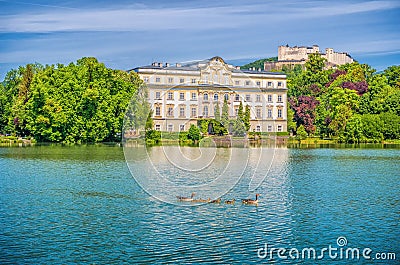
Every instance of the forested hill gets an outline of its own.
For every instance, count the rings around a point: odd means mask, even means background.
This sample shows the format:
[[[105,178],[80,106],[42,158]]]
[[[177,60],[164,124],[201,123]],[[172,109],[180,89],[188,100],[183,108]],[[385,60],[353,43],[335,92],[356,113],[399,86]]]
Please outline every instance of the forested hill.
[[[240,67],[240,68],[244,70],[246,69],[253,68],[253,67],[257,69],[259,68],[264,69],[264,62],[277,61],[278,59],[278,57],[270,57],[272,58],[260,59],[255,61],[244,65]]]
[[[106,68],[104,64],[100,63],[94,58],[83,58],[74,63],[42,66],[38,64],[22,66],[15,70],[8,72],[4,80],[0,85],[0,133],[7,133],[19,136],[32,136],[38,141],[74,143],[113,141],[120,141],[124,117],[129,103],[133,100],[131,107],[140,106],[146,106],[147,102],[145,98],[140,98],[139,88],[142,82],[136,73],[128,73],[124,71]],[[130,126],[135,127],[146,120],[146,116],[141,117],[140,108],[134,109],[137,120],[128,121]]]

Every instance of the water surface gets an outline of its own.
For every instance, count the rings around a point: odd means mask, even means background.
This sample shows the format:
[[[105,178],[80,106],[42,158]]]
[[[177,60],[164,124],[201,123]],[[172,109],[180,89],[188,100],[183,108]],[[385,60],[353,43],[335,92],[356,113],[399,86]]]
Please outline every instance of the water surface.
[[[21,148],[0,148],[0,264],[196,264],[200,263],[231,264],[287,263],[296,264],[331,264],[331,260],[281,260],[275,256],[273,260],[261,259],[257,256],[257,250],[267,245],[275,247],[294,248],[337,246],[336,239],[341,236],[346,237],[349,247],[370,248],[375,252],[397,252],[397,261],[385,261],[381,264],[397,264],[400,258],[399,230],[400,210],[400,180],[400,149],[329,148],[293,149],[279,148],[270,173],[256,192],[263,194],[258,207],[240,205],[210,204],[193,207],[183,207],[162,202],[143,191],[129,172],[121,146],[40,146]],[[238,182],[222,199],[255,197],[248,190],[251,175],[256,164],[251,162]],[[143,165],[139,159],[131,161],[139,168]],[[350,264],[345,260],[335,260],[334,264]],[[144,156],[143,149],[138,148],[139,157]],[[372,263],[362,260],[358,263]]]

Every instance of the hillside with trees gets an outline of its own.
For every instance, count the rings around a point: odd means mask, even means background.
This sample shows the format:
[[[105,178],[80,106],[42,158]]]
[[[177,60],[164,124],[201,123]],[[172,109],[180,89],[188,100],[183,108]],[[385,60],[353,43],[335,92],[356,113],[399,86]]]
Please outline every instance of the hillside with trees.
[[[339,142],[355,143],[362,142],[378,142],[389,139],[400,139],[400,66],[392,66],[380,73],[365,64],[353,63],[340,66],[336,69],[324,70],[324,59],[318,54],[312,54],[306,65],[306,70],[294,75],[289,75],[288,82],[288,98],[294,121],[289,128],[294,134],[305,131],[307,135],[335,139]]]
[[[258,68],[264,69],[264,62],[274,62],[278,60],[278,57],[271,57],[269,58],[256,60],[256,61],[246,64],[240,67],[242,70],[246,70],[254,67],[256,69],[260,69]]]

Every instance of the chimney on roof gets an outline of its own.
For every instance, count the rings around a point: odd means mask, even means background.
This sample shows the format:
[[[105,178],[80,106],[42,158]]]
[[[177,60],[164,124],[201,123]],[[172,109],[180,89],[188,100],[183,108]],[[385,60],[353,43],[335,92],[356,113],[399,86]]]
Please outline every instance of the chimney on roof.
[[[238,70],[242,69],[239,67],[241,66],[239,66],[234,67]]]
[[[181,67],[181,64],[180,63],[176,63],[176,67]]]
[[[167,63],[166,62],[165,67],[169,67],[170,65],[171,64]]]
[[[158,65],[159,67],[163,67],[163,63],[161,62],[159,62]]]
[[[152,65],[152,66],[156,66],[157,64],[157,62],[153,62]]]

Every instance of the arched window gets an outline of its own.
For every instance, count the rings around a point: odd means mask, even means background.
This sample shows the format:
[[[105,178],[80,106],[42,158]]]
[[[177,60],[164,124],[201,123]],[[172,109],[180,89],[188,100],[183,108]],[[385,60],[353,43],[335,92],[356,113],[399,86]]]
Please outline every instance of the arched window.
[[[225,95],[224,93],[224,100],[228,101],[229,100],[229,96],[227,92]]]
[[[216,92],[214,95],[214,101],[218,101],[218,94]]]
[[[208,99],[208,94],[206,93],[204,93],[203,98],[204,101],[207,101]]]

